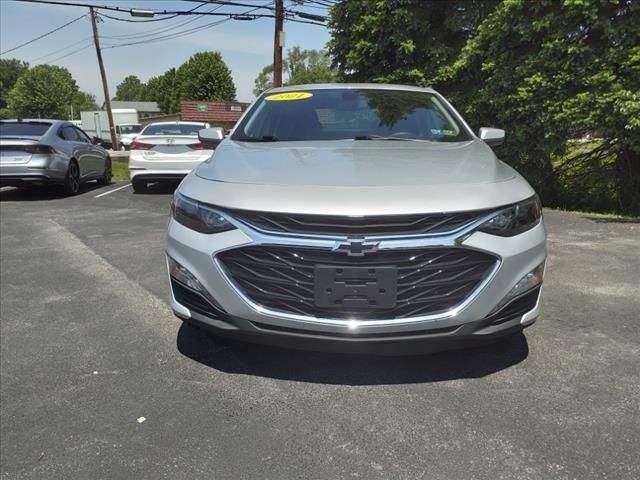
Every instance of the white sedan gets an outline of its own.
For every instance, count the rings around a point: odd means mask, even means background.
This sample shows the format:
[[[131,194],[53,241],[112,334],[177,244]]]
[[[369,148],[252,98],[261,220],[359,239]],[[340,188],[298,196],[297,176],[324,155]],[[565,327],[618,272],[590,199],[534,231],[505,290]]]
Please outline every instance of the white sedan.
[[[213,151],[211,146],[201,143],[198,138],[198,133],[201,129],[208,128],[210,124],[197,122],[170,122],[152,123],[146,126],[130,146],[129,173],[133,188],[136,193],[145,191],[148,183],[155,182],[180,180],[201,163],[211,157]]]

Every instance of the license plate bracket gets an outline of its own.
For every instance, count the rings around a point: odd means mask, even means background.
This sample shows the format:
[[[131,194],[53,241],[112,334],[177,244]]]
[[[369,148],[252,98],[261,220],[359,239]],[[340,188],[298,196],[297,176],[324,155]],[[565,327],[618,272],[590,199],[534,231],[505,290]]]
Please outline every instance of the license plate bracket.
[[[315,265],[314,271],[315,285],[315,303],[317,307],[322,308],[348,310],[375,310],[392,308],[396,306],[397,288],[397,270],[396,266],[354,267],[339,267],[331,265]]]

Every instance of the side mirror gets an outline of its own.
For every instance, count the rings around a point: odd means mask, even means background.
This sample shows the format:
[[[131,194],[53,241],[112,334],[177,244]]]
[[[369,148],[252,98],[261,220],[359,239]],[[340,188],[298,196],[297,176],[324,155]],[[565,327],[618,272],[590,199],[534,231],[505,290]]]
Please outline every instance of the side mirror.
[[[479,131],[479,137],[486,143],[490,146],[496,146],[500,145],[504,142],[505,136],[505,131],[501,129],[494,128],[482,127]]]
[[[103,140],[99,137],[96,136],[92,137],[92,143],[95,145],[101,145],[103,144]]]
[[[221,143],[224,138],[224,130],[219,127],[214,127],[212,128],[206,128],[199,131],[198,136],[200,142],[209,145],[216,146]]]

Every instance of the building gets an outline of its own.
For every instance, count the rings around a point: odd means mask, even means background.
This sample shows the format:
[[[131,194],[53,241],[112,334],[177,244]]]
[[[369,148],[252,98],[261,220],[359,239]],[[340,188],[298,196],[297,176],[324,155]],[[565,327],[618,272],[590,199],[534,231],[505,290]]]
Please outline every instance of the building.
[[[234,127],[237,122],[249,106],[249,103],[234,102],[234,103],[199,101],[181,101],[181,119],[184,121],[197,121],[206,122],[212,126],[222,127],[226,129],[230,129]]]
[[[112,100],[111,105],[112,109],[135,109],[138,113],[140,119],[157,116],[161,115],[162,113],[156,102],[136,101],[118,101]]]

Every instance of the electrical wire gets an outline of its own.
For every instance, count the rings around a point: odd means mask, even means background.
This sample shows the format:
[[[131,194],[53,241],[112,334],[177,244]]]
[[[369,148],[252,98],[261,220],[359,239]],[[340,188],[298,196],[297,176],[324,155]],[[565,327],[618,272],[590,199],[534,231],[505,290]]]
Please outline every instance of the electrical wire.
[[[94,46],[92,41],[91,43],[83,47],[56,58],[48,61],[52,63],[56,62],[75,54],[81,51],[85,50]]]
[[[76,47],[81,44],[86,43],[87,40],[91,40],[91,43],[93,43],[92,36],[88,36],[80,40],[61,48],[55,50],[46,54],[30,60],[28,60],[28,63],[34,63],[44,58],[54,55],[58,54],[70,48]]]
[[[166,27],[162,27],[158,29],[154,29],[146,32],[132,34],[109,36],[101,36],[101,38],[112,40],[124,39],[133,39],[152,36],[158,34],[167,32],[182,27],[186,25],[197,21],[202,20],[203,17],[195,17],[189,19],[185,21],[181,21],[177,23],[172,26]],[[211,12],[221,8],[222,5],[218,5],[212,9],[207,12]]]
[[[70,25],[87,16],[87,13],[80,16],[65,24],[50,31],[35,38],[13,48],[0,52],[0,55],[3,55],[7,53],[11,52],[28,45],[32,43],[56,32]]]
[[[158,37],[120,44],[105,44],[104,48],[118,48],[137,45],[152,43],[178,38],[211,28],[226,22],[232,19],[232,16],[227,18],[184,30],[166,35],[162,35]],[[231,15],[235,15],[240,16],[250,14],[261,7],[256,5],[255,7],[242,13],[236,14],[228,14]],[[266,6],[271,4],[274,2],[269,2],[263,5]]]

